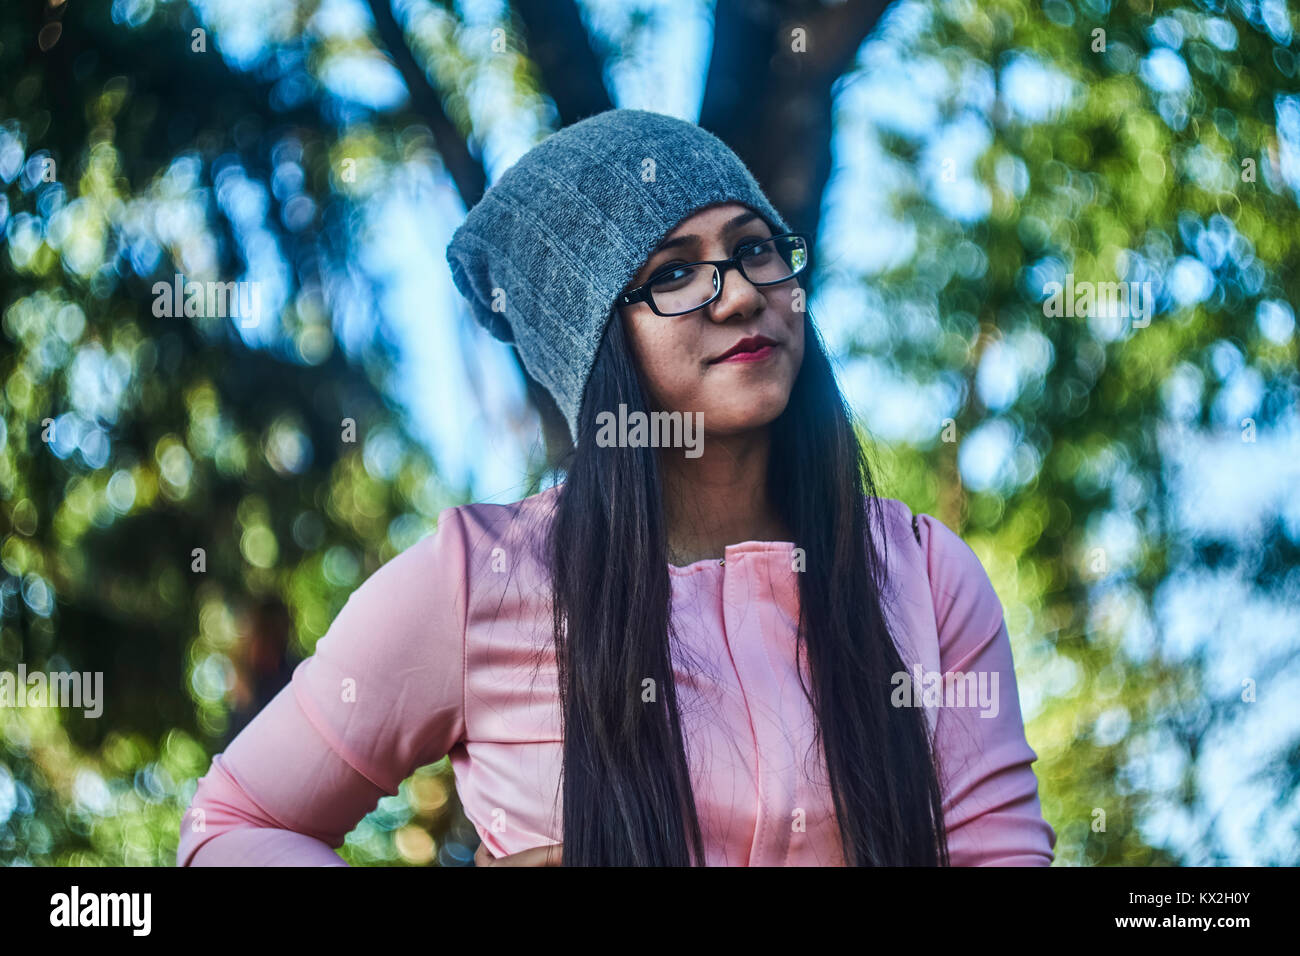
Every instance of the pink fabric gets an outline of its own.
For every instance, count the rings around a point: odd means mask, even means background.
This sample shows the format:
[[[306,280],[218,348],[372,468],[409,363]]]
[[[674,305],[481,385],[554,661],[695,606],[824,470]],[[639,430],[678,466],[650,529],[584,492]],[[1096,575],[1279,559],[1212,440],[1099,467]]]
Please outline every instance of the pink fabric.
[[[391,796],[415,769],[449,754],[464,811],[495,856],[562,841],[558,782],[562,753],[554,662],[549,639],[549,594],[540,532],[556,493],[554,489],[510,505],[470,504],[443,510],[436,531],[385,564],[353,593],[310,658],[298,664],[291,681],[212,762],[182,820],[179,865],[346,865],[333,850],[385,793]],[[726,547],[724,563],[708,560],[670,569],[675,624],[690,653],[674,669],[708,865],[844,865],[822,755],[813,745],[814,721],[794,671],[798,588],[792,543],[749,541]],[[918,545],[909,508],[884,498],[889,575],[895,594],[895,637],[908,668],[999,675],[997,715],[983,717],[978,707],[925,706],[945,772],[944,807],[952,865],[1049,865],[1057,834],[1043,818],[1017,696],[1011,649],[1000,602],[977,557],[957,535],[929,515],[917,515]]]

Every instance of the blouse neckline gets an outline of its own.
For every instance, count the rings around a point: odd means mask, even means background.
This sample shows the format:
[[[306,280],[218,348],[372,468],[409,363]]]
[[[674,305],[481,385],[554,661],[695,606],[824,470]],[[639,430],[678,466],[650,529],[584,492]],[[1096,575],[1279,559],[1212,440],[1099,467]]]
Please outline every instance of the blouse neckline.
[[[788,555],[794,551],[795,543],[787,541],[766,541],[751,540],[729,545],[724,548],[724,559],[711,558],[701,559],[684,566],[676,566],[668,562],[667,566],[670,574],[680,576],[692,574],[709,569],[723,570],[725,566],[746,554],[756,553],[763,554]]]

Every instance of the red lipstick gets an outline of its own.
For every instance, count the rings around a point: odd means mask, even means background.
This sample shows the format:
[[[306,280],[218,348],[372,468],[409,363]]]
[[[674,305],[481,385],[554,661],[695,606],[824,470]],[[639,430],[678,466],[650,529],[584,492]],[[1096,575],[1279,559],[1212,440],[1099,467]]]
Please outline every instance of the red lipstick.
[[[713,364],[732,361],[745,362],[759,361],[770,355],[778,343],[765,336],[758,335],[746,337],[740,340],[724,353],[710,360],[708,364]]]

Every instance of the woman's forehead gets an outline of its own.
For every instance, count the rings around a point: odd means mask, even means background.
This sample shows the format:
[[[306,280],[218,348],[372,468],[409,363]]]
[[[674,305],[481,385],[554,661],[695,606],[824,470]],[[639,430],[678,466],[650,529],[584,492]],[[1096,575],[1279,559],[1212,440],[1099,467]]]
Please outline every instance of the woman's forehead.
[[[682,220],[665,238],[666,240],[694,234],[715,232],[732,224],[734,219],[736,225],[741,225],[759,218],[753,210],[741,203],[730,201],[699,210]]]

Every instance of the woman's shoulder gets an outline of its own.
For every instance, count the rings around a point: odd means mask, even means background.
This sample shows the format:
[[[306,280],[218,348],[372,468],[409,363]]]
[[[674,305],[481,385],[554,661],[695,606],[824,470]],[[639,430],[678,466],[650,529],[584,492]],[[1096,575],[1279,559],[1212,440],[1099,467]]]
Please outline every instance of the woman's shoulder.
[[[530,496],[509,503],[470,502],[445,509],[444,513],[453,512],[458,515],[466,530],[475,536],[495,540],[505,540],[535,536],[538,531],[544,529],[546,523],[553,513],[561,486],[557,485]]]
[[[968,543],[941,520],[928,514],[914,511],[905,503],[896,499],[878,498],[888,550],[888,561],[894,572],[926,580],[940,634],[959,632],[988,635],[995,632],[1003,620],[1003,607],[984,565]]]
[[[481,571],[500,572],[543,563],[548,529],[558,498],[560,486],[554,486],[533,495],[509,503],[471,502],[447,508],[439,516],[439,529],[445,523],[452,525],[460,548],[463,552],[471,579],[481,579]]]
[[[905,550],[912,549],[920,545],[918,517],[907,504],[898,499],[878,497],[867,499],[868,511],[873,520],[874,527],[876,515],[872,515],[871,511],[877,511],[880,519],[883,523],[884,538],[889,547],[905,546]],[[912,545],[907,545],[907,538],[912,538]]]

